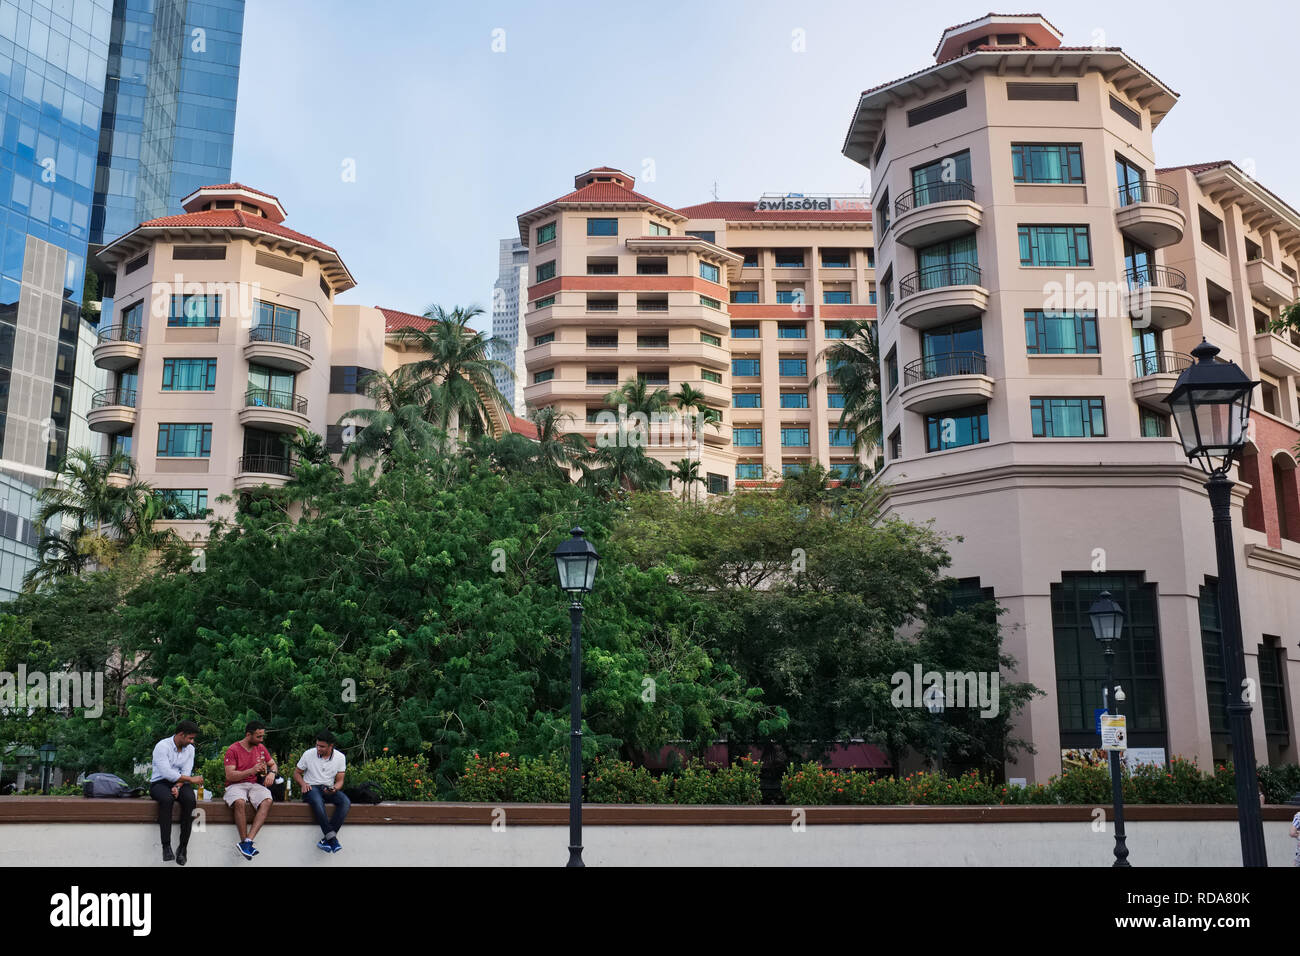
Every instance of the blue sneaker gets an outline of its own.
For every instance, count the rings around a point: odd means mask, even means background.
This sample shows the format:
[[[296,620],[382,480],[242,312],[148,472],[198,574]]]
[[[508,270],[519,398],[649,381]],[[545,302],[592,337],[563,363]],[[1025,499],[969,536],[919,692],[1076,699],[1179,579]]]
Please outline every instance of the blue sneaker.
[[[334,853],[340,852],[343,848],[336,837],[329,839],[329,847],[331,852]]]
[[[328,841],[323,838],[317,842],[316,846],[322,851],[328,853],[334,852]]]
[[[250,860],[256,853],[251,840],[243,840],[236,843],[238,850],[245,859]]]
[[[248,843],[251,850],[251,856],[255,856],[259,854],[259,852],[255,846],[255,843],[251,840],[249,840]]]

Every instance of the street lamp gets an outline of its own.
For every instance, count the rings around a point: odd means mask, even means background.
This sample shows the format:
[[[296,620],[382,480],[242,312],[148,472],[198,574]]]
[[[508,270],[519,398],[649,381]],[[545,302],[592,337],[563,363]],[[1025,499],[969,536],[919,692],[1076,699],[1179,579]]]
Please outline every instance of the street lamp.
[[[942,760],[943,756],[942,739],[942,717],[945,707],[944,690],[937,686],[933,686],[925,692],[924,699],[925,706],[933,718],[936,775],[942,774]]]
[[[582,614],[581,596],[592,591],[599,556],[594,547],[585,537],[581,527],[571,529],[571,537],[559,545],[553,553],[557,568],[560,588],[571,595],[570,613],[571,619],[571,731],[570,758],[570,856],[567,867],[583,867],[581,829],[582,788],[581,675],[581,640],[580,633]]]
[[[1191,354],[1198,361],[1183,371],[1167,399],[1187,458],[1194,460],[1210,477],[1204,485],[1209,494],[1212,511],[1218,570],[1218,595],[1224,661],[1228,688],[1243,688],[1246,680],[1230,510],[1233,481],[1226,475],[1242,451],[1247,435],[1253,388],[1260,383],[1250,380],[1235,363],[1215,360],[1219,349],[1204,340]],[[1258,793],[1250,705],[1240,690],[1232,690],[1227,706],[1236,782],[1239,826],[1244,866],[1267,866]]]
[[[39,758],[41,769],[41,789],[43,795],[48,795],[52,779],[52,775],[57,747],[52,743],[47,742],[39,748]]]
[[[1124,620],[1124,611],[1112,598],[1109,591],[1102,591],[1089,610],[1089,614],[1095,638],[1103,645],[1106,662],[1106,682],[1103,699],[1107,714],[1111,713],[1112,699],[1118,700],[1113,677],[1114,643],[1121,638]],[[1129,867],[1124,825],[1122,784],[1119,751],[1110,750],[1109,757],[1112,785],[1112,796],[1115,830],[1114,867]]]

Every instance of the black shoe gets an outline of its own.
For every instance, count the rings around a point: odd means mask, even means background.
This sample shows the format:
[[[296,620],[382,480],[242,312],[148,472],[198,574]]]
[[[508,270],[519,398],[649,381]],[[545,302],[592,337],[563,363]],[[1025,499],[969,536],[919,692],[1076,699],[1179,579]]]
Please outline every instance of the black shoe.
[[[186,865],[187,859],[187,847],[183,845],[176,850],[176,861],[178,865],[182,866]]]
[[[169,862],[173,860],[173,852],[170,846],[164,845],[162,848],[162,858],[164,862]]]

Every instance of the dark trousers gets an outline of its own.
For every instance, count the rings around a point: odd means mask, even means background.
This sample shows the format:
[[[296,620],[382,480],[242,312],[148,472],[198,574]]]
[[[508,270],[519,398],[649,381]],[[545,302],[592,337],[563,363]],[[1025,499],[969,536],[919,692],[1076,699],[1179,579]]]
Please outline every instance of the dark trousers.
[[[196,796],[192,785],[188,783],[182,784],[179,790],[179,797],[173,797],[171,790],[173,784],[165,780],[159,780],[150,784],[150,796],[159,803],[158,816],[161,844],[170,848],[173,804],[179,803],[181,808],[181,829],[179,846],[186,847],[190,836],[193,820],[193,814],[196,804]]]
[[[344,822],[350,808],[350,799],[342,791],[326,794],[321,786],[314,786],[304,794],[304,800],[311,808],[314,816],[324,835],[338,832]],[[327,817],[324,806],[328,803],[335,806],[332,817]]]

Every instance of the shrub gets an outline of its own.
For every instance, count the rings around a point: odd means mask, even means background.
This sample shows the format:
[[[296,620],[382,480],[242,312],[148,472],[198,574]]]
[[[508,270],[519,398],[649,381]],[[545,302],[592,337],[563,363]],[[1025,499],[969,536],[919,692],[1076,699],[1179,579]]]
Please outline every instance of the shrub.
[[[355,786],[367,781],[372,781],[379,785],[385,801],[431,801],[437,798],[436,786],[425,755],[412,757],[388,754],[387,747],[381,756],[362,762],[354,767],[348,766],[345,786]]]
[[[1054,776],[1049,779],[1048,788],[1055,798],[1055,802],[1069,804],[1100,804],[1109,803],[1112,798],[1112,786],[1109,768],[1105,765],[1092,767],[1071,767],[1059,776]]]
[[[1267,802],[1273,804],[1283,804],[1288,802],[1292,797],[1300,792],[1300,765],[1288,764],[1272,767],[1260,767],[1258,773],[1261,788],[1266,795]]]
[[[223,759],[219,756],[202,761],[197,767],[197,774],[203,778],[204,782],[203,786],[205,791],[211,791],[214,800],[224,795],[225,785],[225,775]]]
[[[502,752],[483,756],[476,753],[468,759],[465,769],[456,781],[456,791],[459,799],[473,802],[505,803],[509,802],[554,803],[568,802],[569,797],[567,755],[560,753],[541,758],[514,758],[509,753]]]
[[[597,757],[593,762],[586,783],[586,799],[593,803],[622,804],[662,804],[670,802],[671,777],[656,778],[644,767],[635,767],[627,761],[609,761]]]
[[[676,775],[672,785],[672,802],[678,804],[703,805],[756,805],[762,802],[760,778],[761,763],[745,755],[730,766],[711,768],[698,759],[693,759]]]

